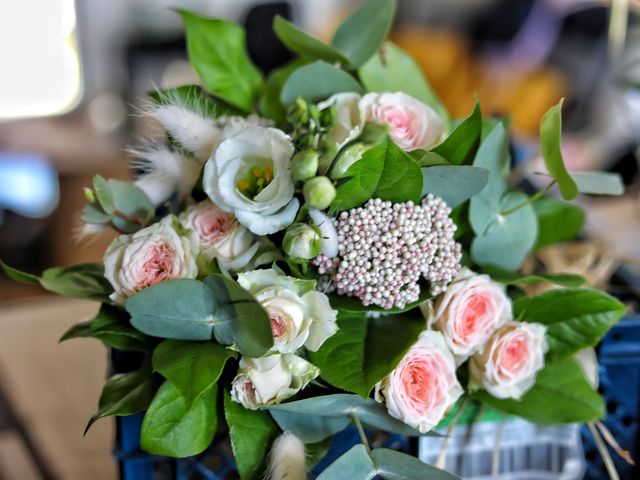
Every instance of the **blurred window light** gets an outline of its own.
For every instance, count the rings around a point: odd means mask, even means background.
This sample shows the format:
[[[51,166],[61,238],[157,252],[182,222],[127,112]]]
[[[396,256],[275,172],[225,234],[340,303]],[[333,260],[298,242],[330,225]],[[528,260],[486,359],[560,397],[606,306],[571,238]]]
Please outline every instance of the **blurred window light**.
[[[67,112],[76,106],[80,99],[82,90],[81,68],[76,35],[76,20],[74,0],[1,0],[0,5],[0,120],[53,115]]]

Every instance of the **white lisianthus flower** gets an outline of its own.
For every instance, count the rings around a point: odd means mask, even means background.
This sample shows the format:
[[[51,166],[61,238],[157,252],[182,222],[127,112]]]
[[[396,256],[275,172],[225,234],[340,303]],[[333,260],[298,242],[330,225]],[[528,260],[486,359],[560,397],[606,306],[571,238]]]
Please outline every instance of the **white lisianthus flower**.
[[[394,93],[369,93],[364,96],[359,103],[360,115],[363,121],[381,124],[389,126],[389,135],[396,144],[405,151],[411,151],[417,149],[430,149],[438,143],[442,135],[444,127],[442,121],[431,107],[413,97],[401,92]]]
[[[184,226],[195,231],[199,236],[201,251],[210,259],[216,258],[222,267],[228,270],[239,270],[246,266],[256,254],[260,246],[254,235],[237,221],[232,214],[224,211],[207,199],[188,208],[181,214],[180,219]]]
[[[469,365],[471,377],[470,386],[474,388],[485,388],[492,396],[502,399],[519,399],[534,385],[537,374],[544,366],[544,356],[548,348],[548,342],[546,336],[546,328],[543,324],[518,322],[512,321],[500,328],[489,340],[482,351],[472,357]]]
[[[252,294],[256,299],[266,310],[270,318],[274,340],[273,350],[282,353],[292,353],[304,346],[311,351],[317,351],[327,338],[331,337],[338,329],[336,320],[337,311],[333,310],[326,295],[315,290],[316,282],[312,280],[303,280],[278,274],[272,269],[263,269],[238,274],[238,283]]]
[[[245,408],[255,410],[261,406],[276,404],[288,399],[302,389],[313,379],[319,375],[319,369],[307,361],[293,354],[274,354],[259,358],[242,357],[239,364],[240,369],[232,383],[231,392],[232,400],[243,405]]]
[[[223,139],[215,152],[207,162],[204,169],[203,184],[204,189],[212,201],[222,209],[234,215],[240,223],[257,235],[265,235],[275,233],[292,223],[299,207],[299,201],[293,197],[294,185],[290,170],[290,164],[294,149],[290,139],[285,133],[277,129],[254,126],[244,122],[232,122],[223,130]]]
[[[431,331],[423,331],[415,343],[396,367],[385,379],[376,386],[375,400],[386,403],[389,414],[425,434],[439,424],[449,410],[464,392],[456,377],[456,365],[453,356],[446,346],[443,336],[439,332]]]
[[[339,149],[349,142],[358,137],[362,130],[364,123],[362,119],[359,107],[359,103],[362,97],[359,94],[350,92],[336,93],[325,100],[325,101],[318,103],[318,107],[321,111],[335,105],[335,125],[327,136],[336,143]]]
[[[161,221],[130,235],[122,235],[116,238],[107,249],[104,256],[105,276],[114,288],[114,292],[110,297],[115,303],[123,304],[128,297],[145,288],[163,281],[178,278],[196,278],[198,271],[196,260],[199,248],[198,236],[190,230],[184,231],[176,217],[168,216]]]

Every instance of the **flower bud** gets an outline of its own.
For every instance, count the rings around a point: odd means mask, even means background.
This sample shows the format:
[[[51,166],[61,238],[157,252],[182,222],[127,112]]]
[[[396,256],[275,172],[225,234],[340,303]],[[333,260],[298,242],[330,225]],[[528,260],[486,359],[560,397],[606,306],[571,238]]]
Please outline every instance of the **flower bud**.
[[[297,223],[290,226],[286,232],[283,241],[283,246],[284,250],[290,257],[300,259],[312,259],[320,253],[321,243],[320,235],[316,228],[302,223]]]
[[[303,188],[303,193],[305,201],[308,206],[319,210],[323,210],[329,207],[329,206],[336,196],[336,190],[330,179],[324,176],[320,176],[311,179],[306,182]]]
[[[367,151],[369,147],[363,143],[359,142],[347,147],[344,152],[341,153],[332,169],[330,173],[331,178],[335,180],[342,178],[350,167],[362,158],[363,154]]]
[[[96,201],[96,197],[95,194],[92,189],[85,187],[83,191],[85,199],[88,203],[92,203]]]
[[[317,152],[312,150],[304,150],[297,153],[293,156],[291,168],[292,176],[294,181],[305,181],[315,176],[318,169],[319,160],[319,156]]]

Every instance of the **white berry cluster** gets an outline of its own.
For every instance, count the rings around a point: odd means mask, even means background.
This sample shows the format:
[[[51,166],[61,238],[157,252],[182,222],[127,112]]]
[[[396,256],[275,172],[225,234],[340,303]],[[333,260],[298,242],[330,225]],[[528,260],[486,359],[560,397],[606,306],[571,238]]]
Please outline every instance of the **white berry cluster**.
[[[359,298],[365,306],[374,305],[387,309],[395,307],[403,308],[409,303],[418,301],[420,292],[419,281],[422,276],[428,281],[431,294],[436,295],[443,292],[460,270],[461,246],[453,240],[456,226],[449,216],[451,210],[442,199],[429,194],[422,202],[422,206],[409,202],[396,204],[378,199],[371,199],[363,206],[340,214],[336,222],[338,237],[339,260],[318,256],[314,261],[320,274],[331,275],[331,282],[338,294]]]

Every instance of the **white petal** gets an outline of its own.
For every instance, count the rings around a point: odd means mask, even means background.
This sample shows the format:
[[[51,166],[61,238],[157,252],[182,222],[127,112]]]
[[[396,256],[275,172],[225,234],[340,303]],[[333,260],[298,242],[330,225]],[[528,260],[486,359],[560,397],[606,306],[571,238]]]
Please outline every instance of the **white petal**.
[[[299,199],[293,198],[281,211],[268,215],[238,210],[234,212],[238,221],[256,235],[265,235],[272,234],[283,229],[292,223],[296,215],[299,208]]]

